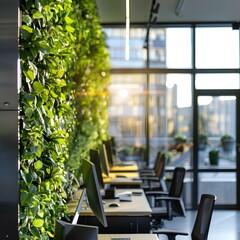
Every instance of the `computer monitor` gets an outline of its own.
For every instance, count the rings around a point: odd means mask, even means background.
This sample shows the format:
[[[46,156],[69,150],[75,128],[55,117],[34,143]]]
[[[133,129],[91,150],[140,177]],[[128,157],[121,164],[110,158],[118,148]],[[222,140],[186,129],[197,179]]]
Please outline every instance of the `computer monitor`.
[[[99,183],[101,189],[104,189],[104,184],[102,175],[101,162],[101,161],[98,150],[92,149],[90,149],[90,160],[95,166],[98,179]]]
[[[107,141],[103,141],[104,144],[106,148],[107,158],[109,166],[112,167],[114,164],[112,152],[110,140],[105,140]]]
[[[112,149],[112,151],[115,156],[117,156],[116,145],[115,138],[112,136],[111,135],[110,141]]]
[[[82,160],[82,173],[84,185],[80,199],[73,218],[72,223],[70,223],[60,220],[56,220],[55,233],[54,240],[78,240],[80,236],[81,240],[97,240],[98,227],[94,226],[83,225],[77,224],[81,209],[83,201],[87,195],[88,202],[90,207],[94,214],[104,227],[107,227],[107,221],[103,206],[102,198],[100,192],[100,188],[95,167],[94,164],[87,160]]]
[[[56,223],[55,227],[54,240],[80,240],[78,239],[85,240],[98,240],[98,227],[94,226],[84,225],[78,224],[74,224],[61,220],[57,220]]]
[[[105,144],[101,144],[101,146],[99,148],[99,155],[101,164],[101,168],[103,173],[106,174],[107,177],[109,177],[110,172],[109,167],[107,155],[106,148]]]
[[[83,160],[82,165],[82,172],[84,185],[86,189],[87,195],[88,200],[90,207],[94,214],[102,224],[105,227],[107,227],[107,221],[106,216],[104,211],[102,198],[100,192],[100,188],[97,177],[96,169],[94,164],[87,160]]]

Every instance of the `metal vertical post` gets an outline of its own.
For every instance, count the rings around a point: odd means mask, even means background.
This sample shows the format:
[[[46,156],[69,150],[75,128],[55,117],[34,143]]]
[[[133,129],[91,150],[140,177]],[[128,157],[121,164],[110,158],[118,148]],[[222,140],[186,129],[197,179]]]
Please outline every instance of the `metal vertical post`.
[[[18,0],[1,0],[0,3],[0,227],[0,239],[18,239],[18,158],[18,95],[17,82],[18,76],[17,72],[18,66],[17,62],[18,60]]]

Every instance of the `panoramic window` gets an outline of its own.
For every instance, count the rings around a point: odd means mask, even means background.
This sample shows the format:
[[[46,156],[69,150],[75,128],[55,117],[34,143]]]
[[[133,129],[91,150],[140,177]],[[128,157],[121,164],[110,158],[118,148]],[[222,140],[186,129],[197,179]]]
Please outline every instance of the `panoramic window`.
[[[125,60],[125,53],[126,43],[125,39],[126,33],[125,28],[104,28],[103,30],[106,35],[106,42],[110,55],[110,59],[112,68],[146,68],[146,50],[144,47],[145,44],[146,30],[145,28],[130,28],[129,53],[129,60]]]
[[[155,28],[150,31],[149,49],[150,61],[150,67],[153,68],[159,67],[160,68],[192,68],[192,59],[191,28],[171,28],[155,29]]]
[[[239,68],[239,31],[232,30],[232,28],[222,27],[216,28],[210,27],[208,28],[196,28],[196,68],[205,68],[207,69],[212,68]]]
[[[196,78],[195,85],[196,89],[240,89],[240,78],[239,74],[234,73],[228,74],[230,73],[212,74],[202,73],[204,74],[196,74],[195,80]]]

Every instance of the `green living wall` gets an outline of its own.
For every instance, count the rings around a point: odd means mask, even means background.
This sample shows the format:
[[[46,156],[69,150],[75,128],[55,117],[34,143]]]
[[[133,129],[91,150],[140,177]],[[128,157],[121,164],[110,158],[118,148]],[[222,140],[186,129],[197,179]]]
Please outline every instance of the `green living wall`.
[[[107,115],[109,72],[110,67],[104,39],[96,12],[95,0],[24,0],[19,3],[22,16],[19,44],[21,64],[21,77],[22,83],[20,91],[20,122],[19,126],[20,136],[19,153],[20,151],[19,182],[19,239],[52,239],[54,232],[55,219],[67,216],[66,203],[74,184],[69,176],[73,175],[78,178],[82,159],[88,157],[89,149],[96,147],[102,140],[107,138]]]

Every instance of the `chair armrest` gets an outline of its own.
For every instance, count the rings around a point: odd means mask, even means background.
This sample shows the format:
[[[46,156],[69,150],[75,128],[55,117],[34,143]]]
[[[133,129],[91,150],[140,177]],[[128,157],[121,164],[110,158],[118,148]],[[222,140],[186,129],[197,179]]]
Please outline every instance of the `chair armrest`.
[[[144,172],[143,174],[141,171],[139,175],[142,177],[146,177],[144,176],[149,177],[155,177],[156,176],[155,172]]]
[[[157,197],[155,198],[156,202],[158,200],[173,201],[180,201],[181,199],[182,198],[174,197],[165,196],[163,197]]]
[[[168,192],[160,191],[145,191],[145,195],[151,196],[155,196],[168,195],[169,193]]]
[[[140,176],[141,180],[146,181],[159,181],[159,178],[152,176]]]
[[[186,216],[185,207],[183,201],[181,197],[174,197],[165,196],[161,197],[155,197],[155,205],[157,202],[164,201],[166,202],[166,206],[169,219],[171,220],[172,218],[172,212],[171,203],[175,201],[178,202],[180,208],[183,216]]]
[[[153,168],[145,168],[147,169],[143,169],[139,171],[140,175],[142,173],[151,173],[155,172]]]
[[[154,229],[153,234],[161,235],[162,234],[167,235],[169,240],[175,240],[177,235],[183,236],[187,236],[190,235],[186,232],[179,231],[175,230],[163,229],[159,229],[161,230],[155,230]]]

